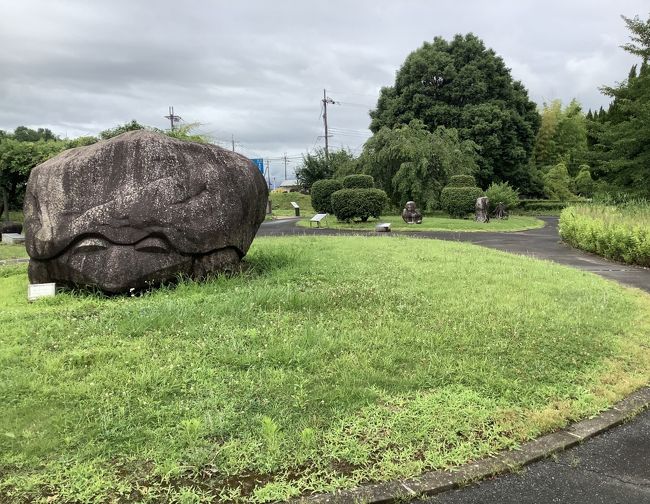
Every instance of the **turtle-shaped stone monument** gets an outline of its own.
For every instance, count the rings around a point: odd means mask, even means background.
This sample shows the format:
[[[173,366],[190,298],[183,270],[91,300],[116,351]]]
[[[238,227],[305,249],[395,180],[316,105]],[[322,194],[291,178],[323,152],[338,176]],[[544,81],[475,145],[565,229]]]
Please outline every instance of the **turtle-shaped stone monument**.
[[[159,133],[140,130],[126,133],[105,141],[66,151],[34,168],[30,175],[24,204],[26,245],[30,257],[29,278],[31,283],[55,282],[64,284],[95,287],[110,293],[126,292],[175,279],[180,275],[196,278],[235,269],[248,250],[265,215],[268,188],[258,168],[246,157],[213,145],[182,141]]]

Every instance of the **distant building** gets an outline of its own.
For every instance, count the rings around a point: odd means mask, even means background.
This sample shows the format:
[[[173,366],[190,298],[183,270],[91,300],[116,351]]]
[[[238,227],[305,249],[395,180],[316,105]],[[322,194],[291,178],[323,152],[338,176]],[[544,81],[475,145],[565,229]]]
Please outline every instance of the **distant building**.
[[[288,179],[283,181],[277,189],[278,191],[287,192],[296,192],[300,191],[301,187],[296,179]]]

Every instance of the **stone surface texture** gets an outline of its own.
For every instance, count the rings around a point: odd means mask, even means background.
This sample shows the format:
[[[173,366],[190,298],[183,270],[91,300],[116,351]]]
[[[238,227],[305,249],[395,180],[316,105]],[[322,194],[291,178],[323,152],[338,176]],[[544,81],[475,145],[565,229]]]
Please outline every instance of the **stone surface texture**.
[[[475,220],[479,222],[483,222],[485,223],[489,222],[489,216],[488,212],[489,208],[489,201],[487,197],[483,196],[478,198],[475,205]]]
[[[97,287],[106,292],[124,292],[173,279],[180,274],[195,278],[235,268],[250,246],[264,217],[268,198],[267,186],[257,167],[245,157],[213,145],[182,141],[157,133],[141,130],[126,133],[90,146],[68,150],[34,168],[30,174],[24,206],[26,245],[30,258],[29,275],[31,283],[53,282]]]
[[[404,221],[408,224],[422,224],[422,215],[416,207],[416,203],[413,201],[408,201],[405,206],[402,213],[402,217]]]

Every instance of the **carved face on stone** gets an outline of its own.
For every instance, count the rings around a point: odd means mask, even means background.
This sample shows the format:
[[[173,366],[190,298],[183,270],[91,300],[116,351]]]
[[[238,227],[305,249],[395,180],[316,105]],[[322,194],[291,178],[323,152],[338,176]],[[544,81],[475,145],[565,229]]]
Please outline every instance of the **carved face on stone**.
[[[413,213],[416,211],[416,205],[414,201],[408,201],[405,206],[405,208],[408,212]]]
[[[30,175],[25,202],[25,229],[27,250],[30,256],[29,276],[32,283],[51,282],[94,286],[108,292],[121,292],[172,279],[180,274],[198,278],[235,267],[246,253],[265,214],[268,191],[261,173],[248,159],[215,146],[181,141],[147,131],[137,131],[124,134],[104,142],[67,151],[35,168]]]

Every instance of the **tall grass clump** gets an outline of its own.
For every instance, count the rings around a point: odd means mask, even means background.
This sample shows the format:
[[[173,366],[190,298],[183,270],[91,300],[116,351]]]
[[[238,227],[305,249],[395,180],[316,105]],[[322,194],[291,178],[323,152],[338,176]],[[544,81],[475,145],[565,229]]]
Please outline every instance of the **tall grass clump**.
[[[609,259],[644,266],[650,266],[650,203],[644,200],[627,202],[617,206],[604,204],[577,206],[568,207],[561,212],[559,230],[564,241],[577,248],[600,255]]]

